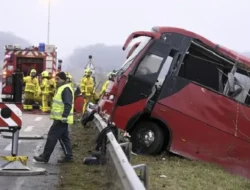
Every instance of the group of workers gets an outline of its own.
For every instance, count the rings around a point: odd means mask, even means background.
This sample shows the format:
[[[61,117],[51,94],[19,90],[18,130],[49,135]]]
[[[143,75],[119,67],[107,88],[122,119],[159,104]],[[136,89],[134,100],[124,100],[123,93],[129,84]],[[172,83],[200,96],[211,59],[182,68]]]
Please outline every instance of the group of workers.
[[[23,81],[25,85],[24,92],[24,100],[23,109],[26,110],[32,110],[33,108],[33,104],[37,101],[41,103],[40,108],[41,112],[49,112],[52,100],[53,97],[56,91],[56,85],[55,78],[53,77],[51,72],[46,71],[42,71],[40,81],[37,75],[37,71],[33,68],[30,72],[30,75],[23,77]],[[72,77],[68,72],[67,74],[67,81],[72,87],[73,89]]]
[[[42,162],[45,163],[49,162],[52,153],[56,145],[58,140],[62,146],[65,156],[61,159],[56,162],[63,163],[72,162],[73,158],[71,142],[69,135],[69,125],[73,124],[74,122],[73,114],[74,110],[74,87],[72,82],[72,78],[69,73],[61,72],[57,73],[55,79],[53,78],[51,74],[46,71],[41,72],[42,79],[39,84],[38,80],[36,76],[36,72],[33,68],[30,73],[30,76],[24,77],[25,87],[25,100],[24,104],[25,108],[32,108],[30,105],[35,96],[36,91],[40,88],[41,90],[40,94],[42,98],[41,110],[49,110],[50,105],[49,103],[52,99],[53,103],[51,106],[50,118],[54,120],[52,125],[49,130],[48,137],[43,151],[40,155],[32,157],[38,162]],[[83,112],[84,113],[86,109],[87,105],[90,101],[94,101],[101,98],[101,97],[105,92],[107,88],[109,81],[112,80],[115,75],[113,72],[109,74],[109,79],[105,82],[98,97],[95,91],[96,86],[95,83],[95,79],[92,75],[91,69],[86,69],[84,75],[81,80],[80,89],[84,99]]]
[[[105,92],[108,86],[109,82],[109,81],[113,80],[114,75],[115,77],[115,72],[110,72],[108,75],[108,80],[104,83],[100,92],[99,95],[97,95],[96,90],[96,86],[95,79],[92,75],[92,72],[90,68],[86,69],[84,75],[81,80],[80,89],[82,95],[84,99],[84,103],[82,113],[84,114],[86,110],[87,106],[89,102],[95,102],[100,99]]]
[[[44,70],[41,74],[41,80],[38,79],[37,72],[34,68],[30,71],[30,75],[23,78],[23,82],[25,83],[24,94],[24,104],[23,106],[24,110],[32,110],[34,102],[40,102],[40,110],[43,112],[50,112],[51,103],[56,91],[56,84],[55,79],[50,72]],[[108,86],[109,81],[115,76],[114,72],[108,73],[108,79],[103,85],[99,95],[97,95],[96,90],[96,84],[95,79],[92,75],[92,70],[88,68],[84,71],[84,75],[81,80],[80,86],[80,90],[82,95],[84,99],[84,103],[82,111],[83,115],[86,110],[87,106],[89,102],[96,102],[105,92]],[[67,81],[71,86],[74,90],[74,86],[72,80],[72,76],[68,73],[66,73]]]

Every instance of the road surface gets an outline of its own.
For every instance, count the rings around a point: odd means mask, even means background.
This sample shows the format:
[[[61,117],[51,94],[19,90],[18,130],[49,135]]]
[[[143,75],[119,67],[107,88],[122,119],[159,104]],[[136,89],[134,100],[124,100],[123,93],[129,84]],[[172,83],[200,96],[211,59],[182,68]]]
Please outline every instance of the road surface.
[[[58,166],[56,162],[62,154],[62,152],[58,143],[52,156],[50,162],[46,164],[38,163],[33,160],[33,156],[41,153],[43,149],[47,137],[47,133],[52,121],[50,120],[48,115],[44,115],[24,114],[23,117],[23,125],[19,135],[25,134],[34,135],[44,135],[44,139],[36,140],[19,140],[19,148],[18,155],[28,156],[29,157],[27,166],[30,166],[46,168],[48,174],[44,175],[24,177],[8,176],[0,176],[0,189],[3,190],[34,190],[32,189],[39,190],[51,190],[56,189],[55,185],[57,185],[58,181]],[[4,138],[0,135],[0,155],[11,155],[11,139]],[[3,161],[0,161],[0,165],[2,165]]]

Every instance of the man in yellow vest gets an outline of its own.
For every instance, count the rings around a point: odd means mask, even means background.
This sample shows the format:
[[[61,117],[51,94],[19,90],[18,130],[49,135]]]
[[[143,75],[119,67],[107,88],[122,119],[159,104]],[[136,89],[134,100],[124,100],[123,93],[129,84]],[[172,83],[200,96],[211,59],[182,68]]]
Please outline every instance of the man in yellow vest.
[[[83,111],[83,115],[86,110],[88,104],[91,100],[93,97],[94,87],[95,85],[93,77],[91,77],[92,71],[90,69],[86,69],[85,72],[85,74],[81,81],[80,89],[84,99]]]
[[[41,106],[40,108],[42,112],[48,112],[50,109],[48,102],[49,104],[49,93],[50,87],[48,77],[49,79],[49,75],[48,71],[44,71],[41,73],[42,77],[42,81],[40,86],[41,90],[42,98]]]
[[[24,96],[24,102],[23,109],[26,110],[31,110],[33,109],[34,97],[37,90],[37,88],[39,85],[38,79],[37,79],[36,75],[37,73],[35,69],[32,69],[30,72],[30,76],[27,76],[23,78],[23,82],[25,83]]]
[[[62,159],[56,162],[61,163],[69,162],[73,161],[72,156],[72,151],[71,142],[69,137],[68,126],[69,125],[73,124],[74,97],[73,89],[72,89],[71,85],[66,82],[67,78],[65,72],[59,72],[55,77],[57,88],[56,94],[53,98],[52,106],[51,109],[50,118],[54,120],[54,121],[48,133],[47,141],[45,145],[44,150],[42,154],[38,156],[34,156],[34,159],[39,162],[47,163],[48,162],[53,151],[56,145],[58,140],[59,140],[64,151],[65,157]]]

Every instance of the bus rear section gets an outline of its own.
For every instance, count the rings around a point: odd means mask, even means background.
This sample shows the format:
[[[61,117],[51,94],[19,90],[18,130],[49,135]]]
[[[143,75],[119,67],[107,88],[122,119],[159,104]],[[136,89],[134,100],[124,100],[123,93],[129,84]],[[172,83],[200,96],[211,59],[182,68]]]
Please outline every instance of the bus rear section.
[[[201,160],[218,164],[222,166],[231,172],[250,178],[250,170],[249,166],[250,156],[250,131],[249,127],[250,123],[250,60],[232,51],[218,45],[192,32],[177,28],[166,27],[153,28],[151,32],[135,32],[128,38],[132,39],[141,35],[146,36],[151,39],[131,61],[128,65],[124,66],[118,71],[117,82],[117,91],[114,100],[114,105],[110,120],[119,128],[128,131],[131,136],[134,151],[138,153],[156,154],[166,150],[190,159]]]

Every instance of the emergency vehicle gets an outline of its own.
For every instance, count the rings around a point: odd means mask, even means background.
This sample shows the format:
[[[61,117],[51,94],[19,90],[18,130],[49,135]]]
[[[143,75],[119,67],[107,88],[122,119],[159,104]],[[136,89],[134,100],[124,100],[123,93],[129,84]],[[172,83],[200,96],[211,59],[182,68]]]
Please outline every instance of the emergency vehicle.
[[[2,101],[10,101],[13,95],[12,74],[15,72],[23,72],[24,76],[27,76],[32,69],[36,70],[38,75],[40,75],[42,71],[46,70],[54,75],[56,74],[56,71],[61,69],[61,60],[59,60],[59,64],[57,69],[57,53],[56,49],[58,49],[53,45],[44,45],[44,48],[41,47],[42,42],[38,47],[33,46],[24,48],[22,48],[18,45],[5,45],[5,54],[2,72]]]
[[[106,110],[104,121],[111,123],[123,130],[129,132],[133,146],[133,150],[138,153],[156,154],[164,150],[192,159],[216,163],[222,166],[231,172],[250,178],[249,160],[250,142],[250,72],[250,59],[233,51],[215,43],[195,33],[180,28],[168,27],[155,27],[150,31],[140,31],[132,33],[125,42],[123,49],[124,51],[132,40],[139,37],[143,37],[143,39],[118,71],[115,81],[109,85],[107,92],[108,96],[102,103],[112,104],[112,109]],[[100,110],[98,107],[99,114],[103,115]]]

